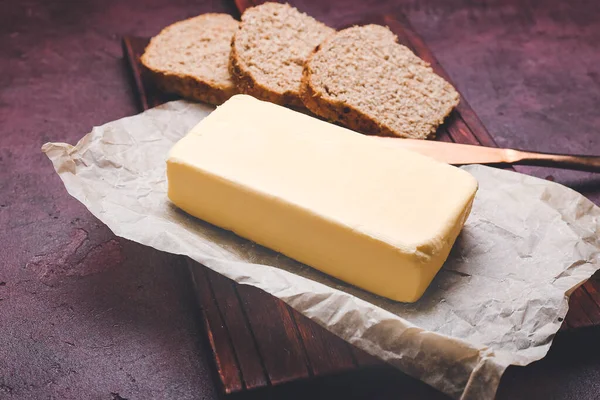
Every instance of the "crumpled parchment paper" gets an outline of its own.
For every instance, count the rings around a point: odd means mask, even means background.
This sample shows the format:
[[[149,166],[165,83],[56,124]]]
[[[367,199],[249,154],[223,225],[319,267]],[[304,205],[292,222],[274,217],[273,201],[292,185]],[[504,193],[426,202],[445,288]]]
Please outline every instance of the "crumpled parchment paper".
[[[342,338],[455,398],[468,399],[490,399],[494,397],[502,374],[508,365],[525,365],[545,356],[568,308],[568,294],[600,268],[600,209],[579,194],[558,184],[511,172],[480,166],[465,167],[480,183],[473,210],[449,258],[421,300],[413,304],[396,303],[352,287],[288,258],[185,214],[168,202],[164,160],[171,146],[214,108],[178,100],[136,115],[96,127],[75,146],[62,143],[47,143],[43,148],[70,194],[81,202],[117,235],[169,253],[185,255],[239,283],[256,286],[283,300],[302,313]]]

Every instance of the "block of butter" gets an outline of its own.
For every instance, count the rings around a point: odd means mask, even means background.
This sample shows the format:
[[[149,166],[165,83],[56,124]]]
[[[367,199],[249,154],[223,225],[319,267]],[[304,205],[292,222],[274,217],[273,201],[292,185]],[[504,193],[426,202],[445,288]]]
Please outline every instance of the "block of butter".
[[[420,298],[446,259],[469,213],[477,188],[477,181],[465,171],[412,152],[390,146],[385,139],[369,137],[291,110],[244,95],[236,95],[219,107],[196,126],[171,149],[167,162],[168,196],[175,205],[192,215],[299,261],[346,282],[387,298],[403,302],[414,302]]]

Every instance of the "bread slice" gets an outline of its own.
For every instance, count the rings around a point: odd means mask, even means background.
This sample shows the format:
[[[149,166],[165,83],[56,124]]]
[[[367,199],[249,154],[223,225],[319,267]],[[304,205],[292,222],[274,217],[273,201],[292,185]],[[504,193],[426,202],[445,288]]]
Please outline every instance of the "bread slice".
[[[213,14],[209,13],[175,23],[165,28],[154,38],[150,42],[141,58],[142,63],[152,74],[158,87],[167,92],[177,94],[185,98],[202,101],[213,104],[220,104],[238,92],[228,72],[228,66],[231,42],[232,36],[240,24],[228,14]]]
[[[336,31],[317,21],[311,17],[286,4],[272,3],[265,3],[248,9],[242,14],[240,27],[233,37],[230,62],[230,72],[239,90],[254,97],[282,105],[302,106],[299,96],[299,91],[303,65],[307,57],[322,40]]]
[[[304,66],[301,90],[302,101],[309,110],[318,115],[357,131],[368,134],[424,139],[435,134],[436,129],[459,102],[459,96],[456,90],[442,78],[434,73],[430,66],[414,54],[406,47],[398,44],[396,36],[386,27],[375,25],[353,27],[340,31],[322,43],[311,55]]]

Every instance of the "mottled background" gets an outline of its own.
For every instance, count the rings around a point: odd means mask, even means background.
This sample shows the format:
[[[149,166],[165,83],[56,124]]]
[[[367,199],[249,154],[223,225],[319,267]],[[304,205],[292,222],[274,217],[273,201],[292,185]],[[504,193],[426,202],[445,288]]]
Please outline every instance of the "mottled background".
[[[128,71],[122,58],[120,39],[123,35],[151,36],[170,22],[209,11],[236,13],[233,1],[139,0],[26,1],[0,0],[0,267],[0,399],[216,399],[218,391],[187,272],[177,259],[116,237],[64,191],[61,182],[39,150],[44,141],[75,142],[93,126],[138,112]],[[600,3],[593,1],[466,1],[331,1],[303,0],[290,3],[335,27],[345,25],[372,13],[405,13],[469,101],[499,145],[544,151],[600,154]],[[547,398],[600,399],[600,331],[590,329],[560,336],[546,359],[525,368],[510,368],[500,388],[499,398]],[[337,397],[366,398],[444,398],[439,393],[399,373],[376,370],[279,388],[271,395],[276,398]],[[521,170],[567,184],[600,203],[600,175],[529,167]]]

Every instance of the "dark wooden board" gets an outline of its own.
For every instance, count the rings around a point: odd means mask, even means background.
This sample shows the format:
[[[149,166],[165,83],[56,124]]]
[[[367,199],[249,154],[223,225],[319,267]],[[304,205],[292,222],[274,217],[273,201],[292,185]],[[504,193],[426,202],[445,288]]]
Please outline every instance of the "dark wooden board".
[[[225,393],[230,394],[305,379],[372,367],[389,368],[380,361],[343,341],[298,313],[279,300],[255,288],[239,285],[191,261],[189,267],[197,292],[197,296],[217,370]],[[469,105],[462,94],[460,104],[437,133],[437,140],[491,146],[497,146],[495,141]],[[600,324],[600,276],[597,275],[576,290],[571,297],[569,312],[561,330],[571,330]],[[154,86],[139,63],[139,58],[148,42],[147,38],[127,37],[123,39],[123,50],[130,67],[142,110],[150,108],[176,98],[159,92]],[[384,15],[366,17],[358,23],[377,23],[389,26],[399,37],[399,41],[432,65],[437,73],[452,82],[451,78],[444,70],[424,42],[401,16]],[[237,0],[236,4],[241,11],[254,3],[242,0]]]
[[[231,348],[235,350],[236,360],[245,389],[251,389],[267,385],[269,381],[267,374],[258,350],[255,335],[246,317],[247,310],[242,307],[236,285],[230,280],[210,270],[201,267],[196,269],[200,269],[205,270],[206,277],[216,304],[223,318],[223,323],[227,328],[229,333]]]

